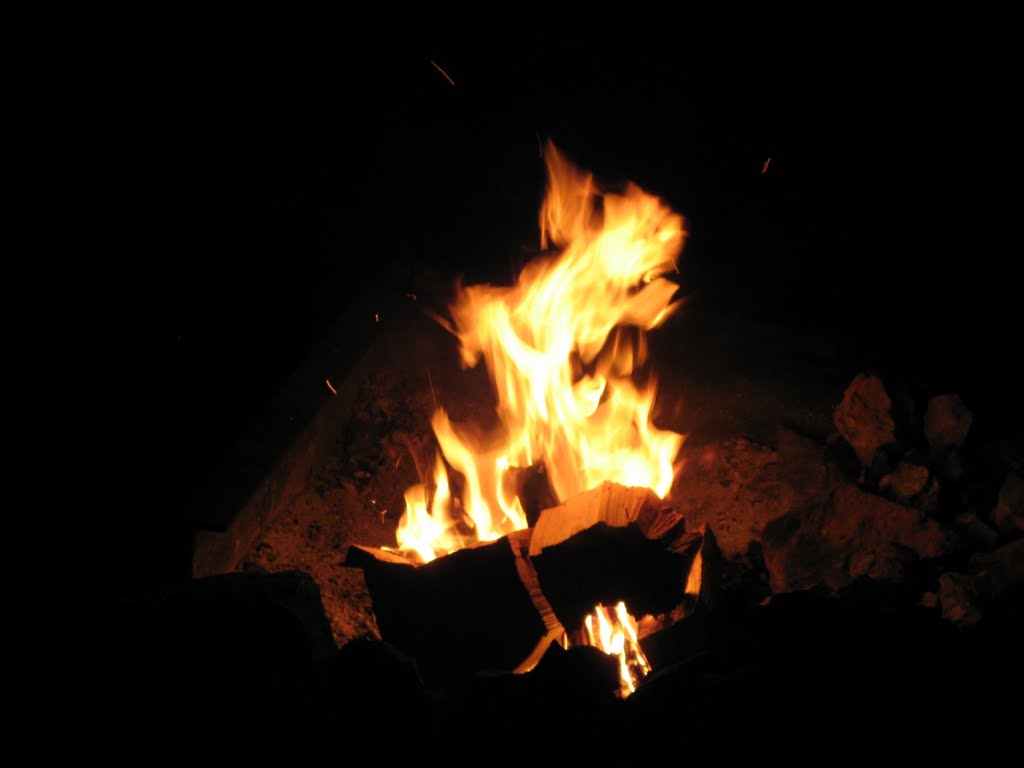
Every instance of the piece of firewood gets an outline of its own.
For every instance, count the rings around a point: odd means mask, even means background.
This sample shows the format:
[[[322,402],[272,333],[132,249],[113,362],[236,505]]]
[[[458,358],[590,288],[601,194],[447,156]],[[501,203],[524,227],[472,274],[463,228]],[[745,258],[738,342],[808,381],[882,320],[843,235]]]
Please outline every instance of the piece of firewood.
[[[628,487],[605,481],[601,486],[578,495],[559,506],[543,511],[531,536],[530,558],[536,570],[540,587],[561,623],[571,631],[578,629],[584,618],[599,603],[609,606],[624,600],[633,616],[669,612],[685,598],[685,588],[695,548],[672,550],[683,536],[683,517],[649,489]]]
[[[514,671],[520,673],[532,670],[547,653],[552,644],[560,641],[566,636],[566,632],[540,587],[536,571],[529,557],[529,550],[532,537],[532,528],[511,533],[507,538],[516,558],[516,565],[521,579],[546,628],[546,632],[532,652]]]
[[[649,614],[639,619],[638,634],[641,640],[674,625],[692,615],[700,608],[713,609],[719,599],[721,584],[721,556],[714,534],[706,522],[699,532],[692,532],[677,540],[672,547],[673,551],[691,558],[685,589],[685,597],[670,610],[659,614]]]
[[[706,649],[709,639],[709,617],[719,599],[721,582],[721,555],[710,527],[705,523],[699,532],[690,533],[677,542],[677,551],[690,553],[692,559],[686,585],[686,596],[680,603],[669,611],[640,618],[638,625],[638,635],[642,648],[653,668],[658,668],[675,660],[686,659]]]
[[[419,566],[394,553],[359,546],[350,547],[345,565],[363,568],[381,637],[415,660],[426,684],[442,686],[486,670],[514,671],[529,657],[550,631],[522,579],[514,550],[507,537],[458,551]]]

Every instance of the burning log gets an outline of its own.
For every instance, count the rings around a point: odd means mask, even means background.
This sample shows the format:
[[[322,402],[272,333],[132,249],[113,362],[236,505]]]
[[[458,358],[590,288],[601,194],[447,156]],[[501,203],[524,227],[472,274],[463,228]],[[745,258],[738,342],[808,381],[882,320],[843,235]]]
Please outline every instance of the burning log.
[[[679,548],[693,553],[686,585],[686,595],[683,601],[670,611],[659,615],[649,615],[640,620],[638,632],[643,650],[655,669],[671,661],[690,657],[706,644],[708,628],[706,618],[720,599],[722,559],[715,537],[706,523],[700,532],[687,535]]]
[[[713,603],[717,588],[717,548],[710,530],[686,534],[681,516],[651,490],[606,483],[559,506],[544,510],[535,529],[518,531],[494,542],[470,547],[418,566],[395,552],[352,546],[345,565],[363,568],[382,638],[416,660],[427,683],[458,680],[483,670],[528,671],[548,652],[552,643],[565,637],[567,626],[581,634],[585,617],[599,606],[625,602],[636,615],[653,614],[658,618],[646,619],[646,633],[671,625],[692,612],[698,602]]]
[[[930,477],[929,468],[907,461],[901,461],[893,472],[882,477],[879,483],[879,489],[896,502],[904,504],[911,504],[927,487]]]
[[[683,518],[650,489],[627,487],[606,481],[599,487],[578,495],[561,505],[544,511],[533,531],[530,544],[530,559],[536,570],[540,588],[564,626],[576,630],[597,604],[612,605],[623,600],[634,615],[657,614],[670,611],[683,601],[691,563],[697,551],[683,533]]]
[[[701,607],[712,609],[720,601],[722,558],[714,534],[708,525],[704,524],[700,532],[688,534],[676,543],[674,549],[690,558],[689,570],[686,582],[684,599],[670,611],[662,614],[645,616],[640,623],[640,634],[642,638],[667,628],[692,615]]]
[[[345,564],[363,568],[382,638],[417,661],[421,675],[429,685],[465,678],[482,670],[516,670],[550,632],[522,579],[515,552],[506,537],[496,541],[466,548],[419,566],[390,551],[359,547],[350,548]]]

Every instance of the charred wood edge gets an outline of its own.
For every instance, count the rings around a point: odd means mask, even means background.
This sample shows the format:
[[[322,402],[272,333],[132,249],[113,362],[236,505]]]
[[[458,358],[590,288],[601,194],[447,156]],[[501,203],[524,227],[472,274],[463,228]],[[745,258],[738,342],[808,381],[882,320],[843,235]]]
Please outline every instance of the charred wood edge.
[[[541,590],[536,572],[529,558],[529,550],[533,532],[531,529],[514,532],[507,537],[515,555],[515,561],[519,575],[542,619],[547,631],[530,655],[513,671],[518,674],[532,670],[539,662],[553,642],[557,642],[566,636],[566,632]]]
[[[600,522],[617,529],[635,523],[646,538],[659,540],[667,545],[682,534],[684,519],[680,514],[648,488],[628,487],[606,481],[596,488],[578,495],[558,506],[544,511],[533,530],[529,553],[532,558],[539,555],[545,548],[562,542]]]
[[[235,571],[254,541],[303,490],[325,462],[349,418],[360,385],[380,354],[381,325],[372,322],[375,310],[398,323],[412,311],[400,296],[388,296],[369,291],[361,293],[353,307],[325,332],[314,349],[284,385],[279,395],[225,459],[184,512],[198,529],[193,546],[192,575],[196,578]],[[331,380],[338,394],[328,389],[325,379]]]
[[[566,633],[547,600],[541,592],[536,573],[528,556],[529,545],[532,531],[528,529],[515,532],[503,538],[507,541],[514,555],[517,572],[524,587],[544,624],[546,631],[530,654],[512,671],[518,674],[527,672],[534,668],[553,642],[559,641]],[[343,565],[350,567],[364,568],[376,561],[409,566],[414,569],[422,564],[412,560],[399,553],[388,550],[353,544],[349,549]]]
[[[384,549],[360,545],[353,545],[349,548],[345,561],[341,564],[347,567],[363,568],[377,561],[407,565],[411,567],[418,567],[420,563],[413,561],[399,553]]]
[[[530,556],[538,556],[546,547],[556,545],[599,523],[614,527],[636,526],[647,539],[658,541],[671,553],[690,560],[684,598],[671,610],[654,616],[648,615],[638,618],[638,634],[640,638],[665,629],[693,614],[699,601],[710,607],[717,601],[720,566],[720,554],[711,528],[705,523],[699,532],[685,532],[685,517],[648,488],[624,486],[606,481],[601,485],[541,514],[530,540]]]

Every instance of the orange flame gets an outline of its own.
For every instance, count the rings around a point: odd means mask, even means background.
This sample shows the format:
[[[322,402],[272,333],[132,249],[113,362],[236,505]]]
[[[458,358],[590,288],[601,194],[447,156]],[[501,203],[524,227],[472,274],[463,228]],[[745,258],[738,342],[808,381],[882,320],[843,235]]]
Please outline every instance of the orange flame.
[[[618,658],[620,669],[620,695],[623,699],[635,691],[638,680],[650,672],[650,665],[639,644],[637,632],[637,622],[628,612],[624,603],[620,601],[612,611],[598,603],[593,613],[583,618],[588,644]],[[596,632],[594,625],[596,620],[597,626]]]
[[[540,214],[541,246],[561,249],[555,257],[530,262],[512,287],[479,285],[462,288],[450,309],[464,364],[472,368],[483,358],[496,393],[503,432],[482,440],[454,428],[443,408],[437,409],[431,422],[440,447],[432,491],[419,484],[406,493],[407,508],[398,530],[398,549],[425,561],[476,541],[489,541],[528,525],[520,500],[507,492],[506,472],[542,462],[556,497],[560,502],[609,480],[628,486],[650,487],[663,499],[669,492],[683,435],[654,428],[650,418],[656,392],[653,380],[639,387],[631,377],[646,358],[645,332],[662,323],[679,303],[672,300],[678,286],[662,276],[674,268],[686,235],[683,218],[631,183],[619,194],[601,192],[590,175],[579,172],[549,142],[545,150],[550,184]],[[465,477],[464,492],[460,499],[452,498],[446,464]]]

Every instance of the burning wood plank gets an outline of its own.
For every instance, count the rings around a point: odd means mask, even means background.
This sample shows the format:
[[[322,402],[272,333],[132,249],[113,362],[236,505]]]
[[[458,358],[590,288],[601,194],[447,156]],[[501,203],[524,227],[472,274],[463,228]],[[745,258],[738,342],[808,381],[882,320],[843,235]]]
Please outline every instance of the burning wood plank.
[[[382,638],[416,660],[425,681],[434,684],[461,679],[483,670],[516,670],[551,632],[520,574],[521,565],[508,538],[467,548],[420,566],[393,552],[363,547],[350,547],[345,564],[363,569]]]
[[[533,531],[530,546],[530,558],[537,572],[540,587],[563,625],[572,630],[582,626],[584,618],[599,604],[611,606],[623,600],[634,615],[657,614],[670,611],[683,601],[691,563],[696,552],[682,546],[685,536],[682,516],[649,489],[628,487],[608,482],[579,495],[561,505],[544,511]]]
[[[460,679],[482,670],[529,671],[570,626],[576,645],[594,642],[585,640],[585,618],[603,603],[610,610],[620,602],[636,615],[652,614],[646,633],[668,626],[691,612],[696,600],[713,594],[713,580],[707,576],[708,563],[713,563],[714,540],[709,531],[685,534],[682,516],[650,490],[606,483],[559,506],[544,510],[535,529],[519,531],[490,543],[473,546],[419,565],[392,551],[352,546],[345,565],[363,568],[382,638],[417,660],[425,679],[434,683]]]

